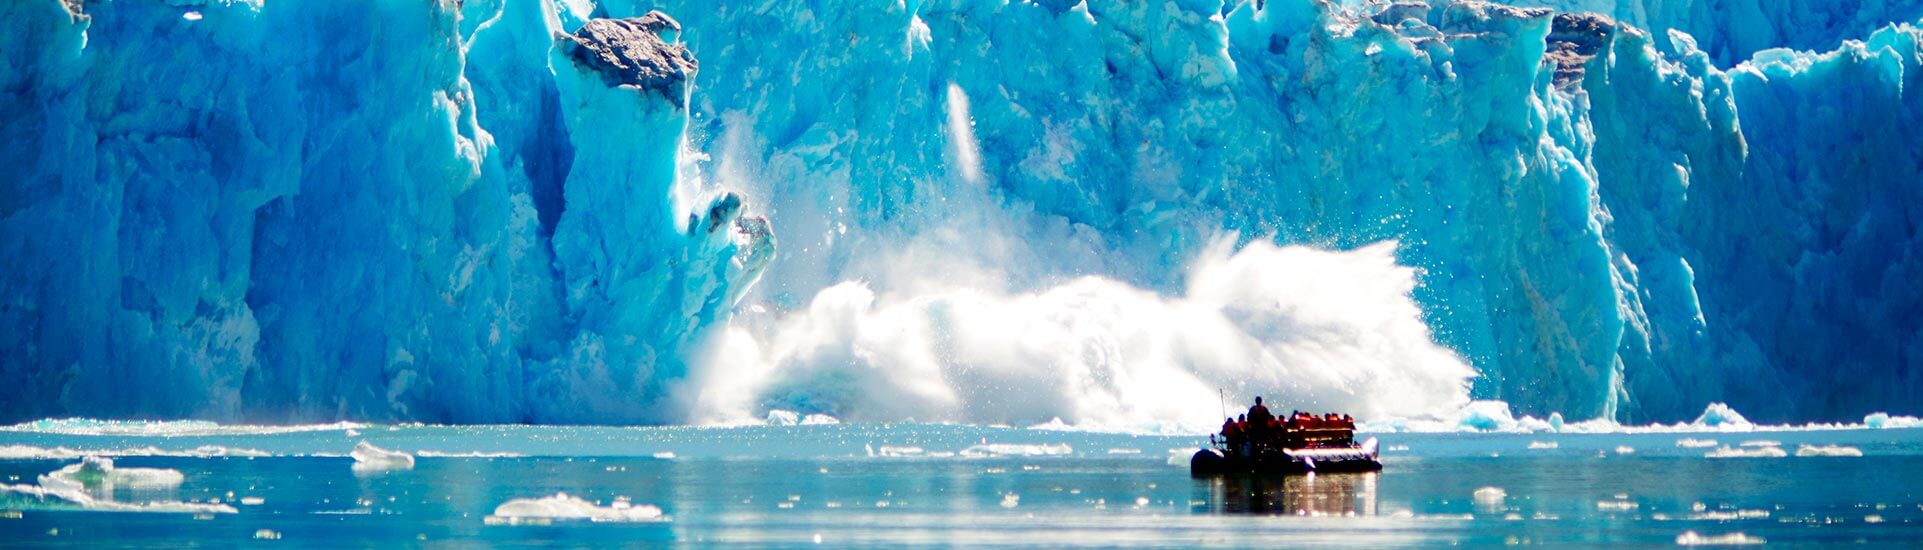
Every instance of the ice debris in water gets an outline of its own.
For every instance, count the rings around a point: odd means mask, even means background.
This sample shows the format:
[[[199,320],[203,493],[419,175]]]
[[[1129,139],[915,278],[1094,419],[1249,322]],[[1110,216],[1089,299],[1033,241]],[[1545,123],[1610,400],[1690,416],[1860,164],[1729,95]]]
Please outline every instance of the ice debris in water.
[[[411,470],[415,465],[415,457],[405,452],[385,449],[373,445],[364,440],[357,444],[350,454],[354,461],[353,470],[358,473],[376,473],[394,470]]]
[[[1869,428],[1876,429],[1916,428],[1923,427],[1923,419],[1912,416],[1892,416],[1886,413],[1879,412],[1868,415],[1864,418],[1864,425]]]
[[[634,505],[624,498],[617,498],[610,506],[601,506],[561,491],[550,497],[514,499],[501,504],[484,521],[490,525],[546,524],[559,520],[584,520],[594,522],[659,522],[668,520],[660,508],[650,505]]]
[[[1478,510],[1487,513],[1496,513],[1501,511],[1504,507],[1507,495],[1504,489],[1497,487],[1490,486],[1480,488],[1474,491],[1473,500]]]
[[[115,488],[164,489],[180,486],[185,477],[177,470],[148,468],[118,468],[111,459],[103,457],[87,457],[82,461],[38,477],[39,485],[0,484],[0,501],[11,507],[35,509],[71,509],[95,511],[180,513],[204,514],[237,512],[232,506],[165,500],[138,502],[122,502],[114,499]]]
[[[824,414],[808,414],[804,415],[793,411],[775,409],[769,411],[765,418],[765,424],[773,426],[822,425],[834,425],[842,423],[835,417]]]
[[[999,443],[989,444],[985,443],[968,447],[959,452],[961,456],[975,458],[1009,456],[1055,456],[1072,454],[1072,448],[1066,444],[1011,444]]]
[[[1533,441],[1529,443],[1527,448],[1533,450],[1546,450],[1559,448],[1559,443],[1554,441]]]
[[[1859,448],[1839,445],[1818,445],[1800,444],[1795,452],[1795,456],[1800,457],[1860,457],[1864,454]]]
[[[1677,440],[1675,446],[1683,448],[1702,448],[1713,447],[1717,445],[1718,441],[1714,439],[1681,438]]]
[[[1746,535],[1739,532],[1717,535],[1701,535],[1694,531],[1687,531],[1676,538],[1675,543],[1681,546],[1726,546],[1749,545],[1762,545],[1766,540],[1760,537]]]
[[[1734,448],[1727,446],[1722,446],[1705,454],[1705,458],[1780,458],[1788,456],[1788,453],[1779,447],[1770,446],[1743,448]]]
[[[1743,429],[1752,428],[1753,424],[1732,408],[1725,403],[1717,402],[1709,405],[1706,409],[1693,423],[1698,426],[1725,429]]]
[[[176,470],[147,468],[117,468],[111,458],[88,456],[79,463],[70,465],[40,478],[41,486],[79,489],[96,494],[109,494],[117,487],[140,488],[169,488],[179,486],[184,480],[184,476]]]

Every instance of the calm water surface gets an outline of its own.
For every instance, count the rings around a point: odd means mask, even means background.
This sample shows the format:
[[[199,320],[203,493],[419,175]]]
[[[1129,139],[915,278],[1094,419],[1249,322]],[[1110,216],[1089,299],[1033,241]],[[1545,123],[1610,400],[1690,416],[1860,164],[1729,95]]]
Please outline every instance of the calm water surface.
[[[1923,429],[1670,434],[1378,434],[1386,451],[1381,474],[1197,480],[1186,469],[1187,450],[1203,442],[1197,438],[1100,434],[950,425],[848,425],[740,428],[362,427],[283,432],[170,423],[166,428],[17,430],[1,433],[0,479],[16,489],[0,495],[0,546],[287,546],[635,544],[786,546],[916,545],[1207,546],[1401,546],[1551,544],[1671,546],[1683,541],[1913,546],[1923,542]],[[20,491],[88,452],[115,453],[116,467],[176,469],[184,478],[177,487],[91,489],[100,500],[125,503],[182,502],[231,506],[234,513],[107,512]],[[618,500],[661,508],[661,521],[488,520],[504,502],[561,493],[610,508]],[[411,469],[356,469],[348,452],[362,440],[386,448],[423,454]],[[1853,447],[1863,457],[1797,456],[1804,445]],[[1719,450],[1777,456],[1709,458]],[[492,452],[508,456],[438,456]]]

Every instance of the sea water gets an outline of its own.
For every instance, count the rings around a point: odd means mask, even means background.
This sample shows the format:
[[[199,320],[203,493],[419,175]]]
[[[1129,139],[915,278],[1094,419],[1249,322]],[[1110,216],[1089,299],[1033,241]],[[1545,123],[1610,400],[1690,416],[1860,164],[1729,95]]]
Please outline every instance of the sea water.
[[[837,424],[724,427],[387,426],[350,424],[292,427],[228,426],[194,422],[133,423],[61,420],[23,424],[0,431],[0,546],[362,546],[404,544],[647,544],[787,546],[892,546],[924,544],[1114,546],[1625,544],[1837,543],[1908,544],[1923,538],[1923,429],[1868,428],[1604,433],[1379,433],[1385,469],[1377,474],[1199,478],[1189,475],[1186,459],[1207,437],[1097,433],[1021,427],[924,424]]]

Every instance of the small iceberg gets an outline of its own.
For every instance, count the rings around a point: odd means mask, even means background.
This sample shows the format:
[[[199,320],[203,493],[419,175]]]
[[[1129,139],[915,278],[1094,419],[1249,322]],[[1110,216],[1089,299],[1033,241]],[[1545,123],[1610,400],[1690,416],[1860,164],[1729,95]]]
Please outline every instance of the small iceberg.
[[[560,492],[552,496],[528,499],[514,499],[500,505],[484,520],[487,525],[546,525],[557,521],[623,522],[627,523],[669,521],[660,508],[650,505],[634,505],[625,498],[618,498],[610,506],[601,506],[583,499]]]
[[[405,452],[389,450],[377,447],[363,440],[349,454],[354,460],[353,471],[358,474],[367,474],[382,473],[399,470],[411,470],[415,465],[415,457]]]
[[[1712,428],[1727,430],[1744,430],[1751,429],[1755,426],[1743,416],[1725,403],[1717,402],[1709,405],[1705,410],[1692,424],[1699,427]]]
[[[1880,412],[1868,415],[1864,419],[1865,426],[1872,429],[1895,429],[1923,427],[1923,418],[1911,416],[1892,416],[1886,413]]]
[[[1795,456],[1800,457],[1863,457],[1863,453],[1859,448],[1839,445],[1818,445],[1800,444],[1795,452]]]
[[[1734,448],[1726,446],[1722,446],[1705,454],[1705,458],[1780,458],[1788,456],[1788,453],[1779,447],[1769,446]]]
[[[1506,498],[1506,491],[1498,487],[1489,486],[1480,488],[1473,492],[1473,502],[1478,510],[1485,513],[1499,513],[1504,509]]]
[[[1687,531],[1676,538],[1675,543],[1680,546],[1731,546],[1760,545],[1765,544],[1765,540],[1760,537],[1749,536],[1739,532],[1709,536],[1699,534],[1694,531]]]
[[[194,514],[237,513],[235,508],[225,505],[164,500],[141,502],[122,502],[113,499],[115,488],[154,489],[172,489],[182,484],[184,476],[176,470],[148,468],[117,468],[110,458],[89,456],[79,462],[38,477],[39,485],[0,484],[0,506],[17,509],[75,510],[117,512],[185,513]]]
[[[765,424],[772,426],[791,426],[836,425],[842,423],[838,418],[824,414],[803,414],[787,410],[775,409],[769,411],[765,418]]]
[[[981,444],[972,446],[962,450],[959,454],[964,457],[978,458],[986,457],[1025,456],[1056,456],[1073,454],[1072,448],[1065,444],[1001,444]]]
[[[1714,447],[1718,445],[1718,441],[1714,439],[1706,439],[1684,438],[1676,441],[1676,446],[1683,448],[1703,448]]]

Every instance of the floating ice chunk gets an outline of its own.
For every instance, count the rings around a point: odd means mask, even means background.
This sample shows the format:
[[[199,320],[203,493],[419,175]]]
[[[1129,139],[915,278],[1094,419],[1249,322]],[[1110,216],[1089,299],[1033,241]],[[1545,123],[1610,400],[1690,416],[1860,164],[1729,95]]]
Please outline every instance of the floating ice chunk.
[[[1860,457],[1864,454],[1859,448],[1839,445],[1818,445],[1800,444],[1795,452],[1795,456],[1800,457]]]
[[[650,505],[633,505],[623,497],[606,507],[560,492],[552,496],[529,499],[513,499],[498,506],[484,521],[490,525],[546,524],[558,520],[584,520],[594,522],[659,522],[668,520],[660,508]]]
[[[793,411],[775,409],[769,411],[765,418],[765,424],[772,426],[823,425],[833,425],[842,423],[838,418],[824,414],[808,414],[804,415]]]
[[[921,456],[925,454],[924,448],[913,446],[891,446],[885,445],[876,449],[873,456],[888,457],[894,458],[903,457]]]
[[[1694,521],[1727,521],[1746,520],[1767,519],[1771,516],[1771,512],[1767,510],[1754,509],[1730,511],[1726,510],[1707,511],[1705,507],[1699,506],[1697,512],[1686,517]]]
[[[1473,492],[1473,501],[1477,509],[1486,513],[1496,513],[1502,511],[1505,505],[1506,497],[1506,491],[1498,487],[1489,486],[1480,488]]]
[[[1676,441],[1676,446],[1683,448],[1702,448],[1713,447],[1717,445],[1719,441],[1712,439],[1706,439],[1684,438]]]
[[[1754,428],[1754,425],[1739,413],[1724,403],[1711,403],[1699,417],[1692,423],[1697,426],[1724,429],[1734,429],[1738,430]]]
[[[1141,449],[1129,448],[1111,448],[1107,450],[1107,454],[1112,455],[1138,455],[1142,453]]]
[[[269,529],[260,529],[254,533],[253,538],[259,540],[280,540],[283,538],[283,534],[277,531]]]
[[[1693,531],[1687,531],[1677,537],[1675,543],[1681,546],[1723,546],[1746,545],[1761,545],[1765,543],[1764,538],[1746,535],[1740,532],[1709,536],[1699,534]]]
[[[1636,510],[1640,506],[1638,502],[1624,499],[1616,499],[1614,500],[1604,500],[1596,502],[1596,508],[1601,511],[1607,511],[1624,512]]]
[[[669,451],[658,452],[652,453],[651,457],[658,460],[673,460],[677,458],[676,453]]]
[[[240,503],[245,506],[258,506],[264,504],[264,498],[255,496],[250,496],[248,497],[244,497],[240,499]]]
[[[961,456],[978,458],[983,457],[1012,456],[1055,456],[1072,454],[1072,448],[1065,444],[1011,444],[998,443],[994,444],[978,444],[959,451]]]
[[[1458,412],[1457,425],[1467,428],[1482,431],[1496,431],[1514,427],[1517,423],[1508,404],[1500,401],[1474,401],[1465,406]]]
[[[204,514],[237,512],[231,506],[173,501],[122,502],[112,499],[116,487],[148,489],[177,487],[185,478],[180,472],[168,469],[140,468],[117,468],[111,459],[100,457],[87,457],[82,461],[38,477],[39,485],[18,485],[0,484],[0,502],[5,502],[9,508],[82,510],[91,511],[182,513]]]
[[[1705,454],[1705,458],[1780,458],[1788,456],[1788,453],[1779,447],[1734,448],[1726,446],[1722,446]]]
[[[1779,441],[1773,440],[1748,440],[1740,443],[1739,446],[1749,448],[1775,447],[1779,447],[1783,444]]]
[[[1018,494],[1011,492],[1004,495],[999,505],[1004,508],[1014,508],[1019,506],[1020,498]]]
[[[363,440],[351,451],[350,455],[355,461],[353,468],[356,473],[376,473],[394,470],[411,470],[415,465],[415,457],[405,452],[383,449],[375,446]]]
[[[1533,441],[1529,443],[1527,448],[1533,450],[1546,450],[1559,448],[1559,443],[1554,441]]]
[[[1190,465],[1193,455],[1201,450],[1199,447],[1187,447],[1183,448],[1172,448],[1168,450],[1168,454],[1165,463],[1171,466],[1181,466],[1186,467]]]
[[[1633,454],[1637,451],[1632,447],[1624,445],[1625,446],[1619,446],[1614,449],[1616,454],[1621,455]]]
[[[80,463],[69,465],[39,478],[40,484],[45,487],[78,490],[97,495],[110,495],[116,487],[146,489],[178,487],[185,479],[179,471],[168,469],[140,468],[117,468],[111,458],[88,456]]]
[[[768,411],[765,418],[765,424],[773,426],[793,426],[799,424],[800,415],[796,412],[776,409]]]
[[[1864,423],[1867,428],[1878,429],[1913,428],[1923,427],[1923,418],[1908,416],[1892,416],[1886,413],[1880,412],[1865,416]]]

